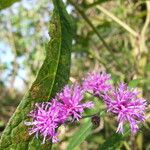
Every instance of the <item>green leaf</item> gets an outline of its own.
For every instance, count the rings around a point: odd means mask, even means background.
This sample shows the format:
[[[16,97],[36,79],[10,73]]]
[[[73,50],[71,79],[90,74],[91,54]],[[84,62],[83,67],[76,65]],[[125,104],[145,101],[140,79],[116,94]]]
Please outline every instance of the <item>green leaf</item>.
[[[101,150],[118,150],[122,141],[123,141],[124,137],[123,135],[119,134],[114,133],[116,134],[113,135],[104,142],[99,148]]]
[[[76,132],[75,133],[71,138],[68,145],[67,150],[72,150],[82,143],[91,133],[93,125],[92,124],[91,119],[87,119],[89,120],[87,121],[81,125],[80,129]],[[99,114],[100,118],[101,117],[105,114],[105,111],[101,111]]]
[[[0,0],[0,10],[4,9],[10,6],[14,3],[18,1],[21,1],[19,0]]]
[[[68,145],[67,150],[72,150],[77,146],[81,144],[91,132],[92,126],[91,120],[89,120],[83,124],[80,128],[71,138]]]
[[[129,87],[135,87],[140,83],[142,79],[133,79],[135,80],[131,80],[129,83]]]
[[[129,127],[129,125],[125,125],[124,128],[124,134],[123,135],[118,133],[113,134],[111,137],[107,138],[107,140],[101,145],[100,145],[99,149],[101,150],[105,149],[103,150],[121,150],[121,148],[122,144],[126,137],[128,137],[130,132]]]
[[[73,31],[72,28],[72,22],[71,18],[66,11],[63,2],[60,0],[53,0],[54,5],[54,9],[52,18],[50,24],[50,29],[49,34],[50,32],[51,39],[46,49],[46,56],[42,66],[41,67],[34,82],[29,90],[25,95],[10,120],[2,135],[0,143],[0,150],[26,150],[24,149],[31,150],[51,150],[51,144],[48,140],[46,144],[41,145],[42,140],[34,138],[34,136],[29,136],[28,132],[28,128],[24,125],[24,121],[29,119],[27,115],[33,108],[35,103],[38,102],[48,101],[51,98],[68,82],[70,69],[70,60],[72,40]]]

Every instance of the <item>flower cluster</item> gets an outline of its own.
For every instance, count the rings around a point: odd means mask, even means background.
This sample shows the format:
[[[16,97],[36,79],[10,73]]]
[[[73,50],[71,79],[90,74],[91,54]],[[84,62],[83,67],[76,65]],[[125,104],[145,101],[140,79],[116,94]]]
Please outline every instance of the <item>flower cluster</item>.
[[[83,99],[83,91],[79,85],[73,85],[69,87],[67,84],[61,92],[57,94],[55,99],[52,99],[52,102],[50,102],[40,103],[36,104],[36,108],[30,112],[29,116],[32,117],[32,121],[30,122],[26,122],[24,123],[28,126],[32,126],[29,132],[30,135],[34,133],[36,134],[36,136],[37,138],[39,134],[43,136],[44,137],[43,142],[44,144],[46,140],[47,139],[52,139],[53,144],[54,143],[58,141],[57,137],[57,133],[56,131],[59,126],[64,123],[71,117],[72,117],[72,121],[78,120],[83,116],[81,116],[84,111],[85,108],[91,108],[94,106],[92,102],[81,103],[81,102]]]
[[[134,89],[129,89],[126,84],[122,83],[121,83],[118,88],[114,89],[108,93],[103,96],[104,98],[104,100],[108,108],[108,111],[113,113],[117,115],[117,117],[119,124],[116,132],[124,133],[123,132],[123,126],[127,120],[130,124],[131,130],[132,133],[136,133],[138,129],[138,124],[139,122],[143,122],[146,119],[144,110],[145,111],[147,104],[145,99],[139,97],[137,96],[141,93]]]
[[[132,133],[136,133],[139,127],[138,126],[140,122],[144,122],[146,118],[145,111],[147,104],[145,99],[139,97],[140,92],[135,89],[130,89],[126,84],[122,83],[116,88],[111,85],[111,75],[104,73],[89,73],[83,80],[82,86],[75,84],[70,86],[66,85],[60,92],[56,94],[56,97],[49,102],[39,103],[35,104],[35,109],[31,111],[29,115],[32,119],[32,121],[24,123],[28,126],[32,126],[29,131],[29,134],[35,134],[37,138],[39,134],[43,136],[43,143],[49,139],[54,143],[58,141],[57,135],[58,135],[57,131],[58,127],[71,119],[72,122],[77,121],[81,119],[85,108],[93,108],[94,106],[93,102],[82,102],[85,92],[89,92],[95,96],[101,98],[107,106],[108,112],[111,112],[117,116],[118,124],[117,132],[123,133],[123,126],[127,121],[130,125]]]
[[[111,77],[110,75],[105,73],[106,72],[101,73],[97,73],[96,72],[92,73],[89,73],[85,79],[84,78],[83,85],[83,89],[86,91],[90,92],[96,96],[100,96],[102,93],[106,93],[108,91],[112,88],[112,85],[110,83]]]
[[[81,101],[83,98],[83,93],[84,95],[83,91],[80,86],[76,85],[74,85],[70,87],[69,86],[65,86],[62,92],[58,94],[59,101],[60,100],[63,104],[63,109],[66,110],[66,116],[71,116],[74,118],[72,119],[79,120],[81,118],[81,114],[84,112],[84,108],[92,108],[94,106],[92,102],[87,102],[82,104]]]
[[[34,133],[36,133],[36,137],[38,137],[39,134],[43,135],[44,139],[43,138],[43,143],[45,143],[46,139],[46,138],[51,139],[52,139],[52,143],[53,141],[54,143],[58,141],[57,137],[56,128],[58,128],[60,124],[64,122],[65,118],[63,117],[64,111],[61,109],[60,108],[61,104],[54,99],[52,103],[48,102],[47,102],[36,104],[36,108],[32,111],[30,112],[29,116],[31,116],[33,120],[31,121],[33,122],[26,122],[24,123],[28,126],[31,126],[32,124],[32,127],[29,132],[30,135]]]

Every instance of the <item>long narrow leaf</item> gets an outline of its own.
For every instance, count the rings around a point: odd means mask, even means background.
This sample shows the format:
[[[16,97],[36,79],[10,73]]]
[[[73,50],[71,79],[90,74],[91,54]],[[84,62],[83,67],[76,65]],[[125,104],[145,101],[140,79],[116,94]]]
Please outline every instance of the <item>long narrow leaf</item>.
[[[36,78],[29,91],[25,95],[9,122],[2,135],[0,145],[0,150],[51,150],[51,143],[49,142],[41,146],[41,139],[37,139],[32,136],[29,136],[28,132],[28,128],[24,124],[24,120],[28,119],[27,114],[33,109],[35,102],[40,102],[47,101],[55,95],[67,82],[69,77],[70,67],[70,52],[72,41],[72,22],[70,17],[67,13],[64,6],[63,2],[60,0],[53,0],[54,5],[54,9],[52,18],[50,24],[50,33],[51,39],[46,49],[46,56],[42,66],[38,73]]]
[[[91,133],[92,131],[92,126],[93,126],[90,118],[88,121],[81,125],[80,129],[72,136],[70,140],[68,145],[67,150],[72,150],[82,143]],[[105,111],[101,111],[99,114],[100,117],[104,115]]]
[[[87,121],[87,122],[83,124],[80,128],[71,138],[69,142],[69,144],[67,148],[67,150],[72,150],[77,146],[81,144],[91,132],[92,126],[92,124],[90,120]]]

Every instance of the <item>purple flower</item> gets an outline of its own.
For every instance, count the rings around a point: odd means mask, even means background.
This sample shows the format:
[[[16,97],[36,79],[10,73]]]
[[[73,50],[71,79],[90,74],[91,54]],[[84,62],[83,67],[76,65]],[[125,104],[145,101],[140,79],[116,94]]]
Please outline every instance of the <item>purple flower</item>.
[[[146,117],[144,112],[146,108],[147,104],[145,99],[139,97],[140,92],[139,92],[135,89],[129,89],[126,84],[122,83],[121,83],[118,88],[115,89],[111,92],[113,93],[106,94],[102,97],[104,97],[104,100],[108,108],[108,111],[113,113],[117,115],[118,120],[119,124],[116,132],[124,133],[123,132],[123,124],[124,126],[125,122],[129,122],[132,134],[136,133],[139,127],[138,126],[139,123],[145,121]]]
[[[79,120],[81,118],[81,114],[82,114],[85,108],[92,108],[94,106],[92,102],[81,103],[82,99],[83,99],[83,95],[84,93],[80,86],[76,85],[73,85],[69,87],[68,85],[66,86],[65,86],[62,92],[58,94],[58,98],[63,105],[63,109],[66,110],[67,114],[65,114],[69,117],[71,116],[74,118],[72,119]]]
[[[26,122],[24,123],[28,126],[33,126],[30,129],[29,133],[30,135],[36,133],[36,136],[37,138],[40,133],[44,138],[43,141],[44,144],[47,138],[48,139],[52,139],[52,143],[53,141],[54,143],[58,141],[57,136],[56,130],[59,126],[59,125],[65,121],[66,117],[65,118],[65,113],[61,106],[62,104],[58,102],[54,99],[52,103],[48,102],[41,103],[37,103],[35,106],[37,107],[32,111],[30,112],[29,116],[33,117],[31,122]]]
[[[25,122],[25,125],[29,126],[33,126],[30,129],[29,133],[30,135],[35,133],[37,138],[39,134],[43,136],[43,142],[44,144],[47,139],[53,140],[51,141],[54,143],[58,141],[57,137],[57,133],[56,131],[59,126],[64,123],[70,118],[68,117],[73,117],[74,120],[79,120],[81,117],[82,112],[83,114],[84,108],[89,108],[93,107],[93,103],[91,102],[87,102],[82,104],[81,101],[83,98],[83,92],[79,86],[78,85],[74,85],[70,87],[69,86],[65,86],[62,92],[57,94],[57,98],[53,99],[52,102],[50,102],[36,103],[36,108],[30,112],[29,116],[33,119],[29,122]]]
[[[112,87],[110,83],[111,77],[110,75],[103,72],[104,73],[98,73],[94,72],[96,73],[89,73],[85,79],[84,78],[83,85],[83,89],[86,91],[92,92],[95,96],[96,95],[100,96],[102,92],[103,93],[104,93],[111,89]]]

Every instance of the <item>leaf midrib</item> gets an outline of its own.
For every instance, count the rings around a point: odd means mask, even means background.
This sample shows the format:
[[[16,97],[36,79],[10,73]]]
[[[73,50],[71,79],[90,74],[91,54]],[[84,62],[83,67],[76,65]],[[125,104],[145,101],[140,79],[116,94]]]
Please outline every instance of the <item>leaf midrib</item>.
[[[56,76],[58,71],[58,68],[60,60],[61,48],[62,44],[61,46],[62,37],[61,39],[62,33],[62,27],[60,19],[60,12],[57,6],[57,10],[59,13],[59,21],[60,27],[60,31],[59,40],[60,38],[59,42],[59,44],[60,42],[59,47],[58,60],[56,65],[56,69],[53,81],[51,87],[49,95],[49,98],[51,98],[52,91],[56,80]],[[54,9],[56,9],[55,7]]]

